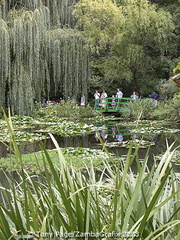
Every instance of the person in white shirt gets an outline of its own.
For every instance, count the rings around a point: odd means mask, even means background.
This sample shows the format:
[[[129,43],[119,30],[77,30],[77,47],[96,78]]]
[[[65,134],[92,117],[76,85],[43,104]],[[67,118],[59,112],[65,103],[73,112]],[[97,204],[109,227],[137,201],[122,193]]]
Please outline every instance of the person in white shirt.
[[[135,90],[130,97],[131,99],[136,100],[138,98],[138,94],[137,96]]]
[[[117,90],[116,97],[118,98],[122,98],[123,96],[123,95],[122,91],[118,88]]]
[[[95,101],[95,105],[98,107],[99,106],[99,102],[100,94],[97,89],[94,94]]]
[[[81,99],[80,105],[84,107],[85,105],[85,95],[83,95],[82,94]]]
[[[94,94],[94,98],[96,99],[100,98],[100,94],[97,89]]]

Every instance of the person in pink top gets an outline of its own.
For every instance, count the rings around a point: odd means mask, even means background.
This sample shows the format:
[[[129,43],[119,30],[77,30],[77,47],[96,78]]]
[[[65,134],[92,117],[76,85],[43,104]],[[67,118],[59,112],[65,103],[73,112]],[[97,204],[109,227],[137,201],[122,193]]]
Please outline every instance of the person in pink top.
[[[104,109],[106,105],[106,99],[104,99],[108,97],[108,96],[106,92],[105,91],[104,89],[103,92],[101,94],[101,99],[102,97],[101,103],[101,105]]]

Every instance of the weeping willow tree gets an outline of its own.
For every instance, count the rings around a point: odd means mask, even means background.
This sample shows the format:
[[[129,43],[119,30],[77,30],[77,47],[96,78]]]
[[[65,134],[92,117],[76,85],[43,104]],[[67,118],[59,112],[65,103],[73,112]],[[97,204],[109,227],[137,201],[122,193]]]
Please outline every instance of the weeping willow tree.
[[[7,24],[1,19],[0,22],[0,53],[1,51],[0,58],[0,74],[1,78],[0,83],[0,93],[1,91],[0,98],[0,105],[3,106],[5,105],[6,98],[6,94],[7,82],[10,76],[10,37]]]
[[[72,18],[72,7],[75,1],[71,0],[66,1],[36,0],[17,1],[13,0],[2,0],[0,3],[0,39],[1,43],[0,66],[0,72],[1,76],[0,85],[1,94],[0,101],[1,106],[10,106],[13,114],[30,114],[33,108],[34,100],[41,101],[41,97],[57,96],[65,98],[70,97],[78,98],[83,92],[87,96],[88,81],[90,74],[89,52],[84,49],[84,44],[82,36],[74,30],[69,28],[65,28],[63,24],[70,25]]]
[[[74,30],[70,29],[56,29],[50,31],[50,34],[48,34],[50,43],[49,44],[49,50],[51,57],[51,62],[50,62],[52,74],[54,79],[55,93],[60,92],[64,94],[62,95],[67,96],[75,98],[83,93],[83,94],[87,95],[87,81],[83,81],[90,78],[90,67],[89,52],[84,50],[84,45],[83,40],[80,34]]]
[[[45,83],[47,86],[47,90],[49,90],[50,80],[49,76],[48,71],[45,67],[39,68],[42,64],[41,60],[44,52],[46,51],[46,47],[44,47],[44,41],[46,32],[49,30],[49,10],[45,7],[31,11],[25,11],[23,10],[13,11],[8,15],[9,29],[9,33],[11,41],[10,45],[11,57],[11,76],[8,81],[9,95],[9,103],[12,109],[13,113],[22,114],[28,114],[32,111],[33,103],[33,99],[37,99],[39,100],[42,94],[45,94]],[[48,65],[44,63],[46,67]]]
[[[73,12],[73,8],[74,4],[78,2],[80,0],[42,0],[43,4],[47,6],[50,10],[51,16],[51,22],[54,26],[58,26],[59,27],[63,25],[68,25],[66,26],[74,27],[75,23],[75,21],[72,12]]]
[[[73,27],[75,24],[74,18],[72,13],[74,4],[78,2],[78,0],[1,0],[0,3],[0,17],[4,19],[7,15],[9,10],[14,9],[19,9],[23,8],[27,10],[33,10],[42,6],[42,5],[47,6],[50,12],[51,24],[51,25],[55,26],[60,27],[64,25],[69,25],[67,26]]]

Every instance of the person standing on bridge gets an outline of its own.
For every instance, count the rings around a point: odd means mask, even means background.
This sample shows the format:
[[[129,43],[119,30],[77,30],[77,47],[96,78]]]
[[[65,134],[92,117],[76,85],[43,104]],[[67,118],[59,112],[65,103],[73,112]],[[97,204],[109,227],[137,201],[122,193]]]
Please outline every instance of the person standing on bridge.
[[[123,98],[123,93],[118,87],[117,89],[116,98],[118,98],[117,103],[117,105],[118,107],[121,100],[122,96]]]
[[[102,97],[101,103],[101,105],[104,109],[106,105],[106,99],[104,99],[108,97],[108,96],[106,92],[105,91],[104,89],[103,92],[101,94],[101,99]]]
[[[94,94],[94,98],[97,99],[101,98],[100,97],[100,94],[97,89]]]
[[[80,106],[85,107],[85,95],[82,95],[81,98]]]
[[[95,101],[95,105],[98,107],[99,106],[99,102],[100,94],[97,89],[94,94]]]
[[[112,95],[112,101],[111,105],[114,110],[116,104],[115,101],[116,103],[115,97],[116,96]]]
[[[116,97],[118,98],[122,98],[123,96],[123,95],[122,91],[118,88],[117,90]]]
[[[154,100],[155,107],[156,105],[157,107],[157,102],[158,104],[157,100],[159,97],[159,96],[156,91],[152,91],[154,92],[150,94],[149,97]]]
[[[130,94],[130,98],[134,100],[136,100],[138,98],[138,94],[137,96],[135,90],[132,94],[131,96]]]

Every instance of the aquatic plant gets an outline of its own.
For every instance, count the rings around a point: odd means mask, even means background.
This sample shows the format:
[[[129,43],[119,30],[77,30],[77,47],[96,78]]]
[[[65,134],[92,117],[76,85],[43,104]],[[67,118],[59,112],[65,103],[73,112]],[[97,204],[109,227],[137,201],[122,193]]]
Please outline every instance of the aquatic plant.
[[[90,133],[95,131],[96,129],[93,125],[89,125],[85,123],[76,123],[67,121],[63,121],[63,122],[50,125],[45,127],[41,130],[39,130],[37,131],[47,132],[60,135],[63,136],[67,136],[80,135]]]
[[[60,118],[56,115],[47,115],[43,117],[35,118],[31,118],[33,117],[18,115],[20,116],[15,116],[11,117],[11,120],[13,125],[14,131],[14,135],[17,143],[20,144],[27,144],[28,142],[39,141],[48,138],[47,132],[48,133],[52,133],[57,134],[63,136],[68,136],[81,135],[91,133],[95,131],[97,129],[91,124],[87,124],[83,122],[73,122],[68,120],[64,118]],[[1,128],[0,137],[0,141],[3,142],[10,142],[11,140],[11,136],[9,131],[8,130],[6,121],[2,120],[0,120],[0,130]]]
[[[145,240],[150,240],[154,239],[163,240],[178,240],[180,236],[179,228],[180,222],[180,205],[179,200],[180,190],[180,186],[171,166],[170,162],[174,152],[171,145],[164,154],[157,165],[156,161],[150,170],[147,165],[148,157],[148,151],[142,164],[138,158],[138,147],[132,154],[132,148],[130,148],[125,162],[116,166],[112,166],[104,161],[104,169],[97,173],[93,166],[86,168],[86,173],[73,169],[69,172],[69,167],[63,156],[62,152],[53,136],[51,136],[59,156],[59,167],[54,165],[46,149],[41,145],[44,155],[43,159],[45,171],[44,175],[38,176],[31,176],[24,170],[23,165],[22,158],[17,145],[14,140],[13,130],[10,129],[17,160],[22,167],[20,172],[18,173],[20,181],[17,183],[8,176],[9,187],[1,186],[2,197],[3,201],[0,205],[0,236],[1,240],[24,238],[43,239],[46,233],[57,239],[61,236],[72,236],[76,238],[75,234],[80,233],[82,237],[86,233],[98,234],[97,238],[104,236],[112,236],[113,232],[120,239],[127,238],[131,239],[141,238]],[[131,164],[135,160],[137,164],[137,170],[136,175],[131,169]],[[11,128],[11,122],[7,125]]]
[[[143,127],[138,127],[134,129],[131,129],[130,132],[135,133],[151,133],[155,134],[166,133],[175,133],[180,132],[180,129],[173,129],[160,126],[147,126]]]
[[[14,131],[14,136],[17,143],[18,144],[26,144],[30,142],[34,142],[49,138],[50,137],[44,134],[38,133],[37,133],[22,131]],[[7,133],[1,134],[0,135],[0,142],[8,143],[11,142],[11,134],[6,132]]]
[[[139,126],[137,127],[142,126],[162,126],[162,125],[164,126],[168,124],[169,125],[170,123],[167,118],[167,120],[148,120],[143,119],[143,120],[126,121],[122,121],[119,123],[117,123],[117,125],[128,126],[132,127],[137,126],[135,127]]]
[[[137,148],[137,146],[140,148],[147,148],[151,146],[155,145],[155,143],[151,141],[149,141],[142,139],[132,139],[132,140],[117,142],[105,143],[106,146],[111,148],[112,147],[120,147],[133,148]]]
[[[78,147],[76,148],[69,147],[65,148],[61,148],[61,150],[67,163],[69,166],[69,168],[83,169],[91,167],[93,163],[94,168],[95,167],[102,165],[102,161],[110,159],[109,154],[108,154],[102,150],[98,149],[93,149]],[[39,151],[35,152],[26,154],[22,154],[22,158],[24,163],[24,168],[28,173],[41,174],[45,171],[43,164],[43,160],[45,156],[43,151]],[[17,171],[21,169],[21,167],[17,161],[16,156],[15,156],[12,151],[11,155],[10,152],[7,157],[3,158],[0,158],[0,168],[1,170],[5,170],[7,172]],[[59,166],[59,160],[58,153],[56,149],[51,149],[53,150],[47,150],[48,153],[54,165]],[[118,161],[120,161],[120,158],[118,158]]]

